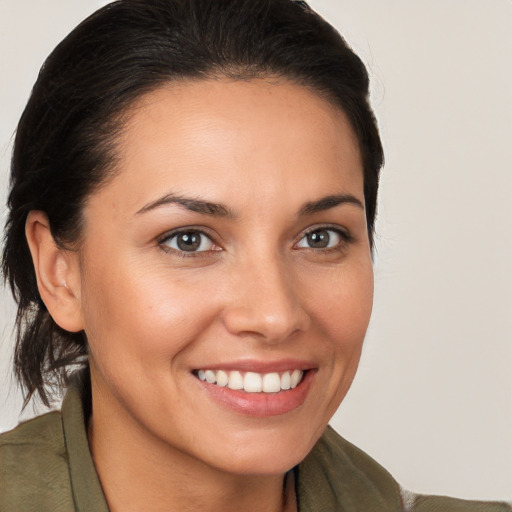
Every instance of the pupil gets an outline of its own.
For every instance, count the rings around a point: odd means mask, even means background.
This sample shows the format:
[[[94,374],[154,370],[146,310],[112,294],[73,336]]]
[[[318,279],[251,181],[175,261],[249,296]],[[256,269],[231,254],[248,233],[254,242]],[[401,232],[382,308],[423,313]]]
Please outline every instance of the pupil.
[[[187,251],[192,251],[197,249],[200,245],[201,240],[199,234],[192,232],[184,233],[178,236],[177,244],[180,250]]]
[[[316,231],[308,234],[308,242],[311,248],[325,248],[328,246],[330,237],[327,231],[323,230],[324,231]]]

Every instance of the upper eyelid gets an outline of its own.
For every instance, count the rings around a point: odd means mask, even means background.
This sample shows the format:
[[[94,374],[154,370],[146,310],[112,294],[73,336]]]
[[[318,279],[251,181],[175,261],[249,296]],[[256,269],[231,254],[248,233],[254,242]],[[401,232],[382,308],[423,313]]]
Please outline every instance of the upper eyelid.
[[[216,237],[210,233],[204,228],[197,227],[193,226],[182,227],[173,229],[164,233],[156,238],[158,243],[162,243],[182,233],[191,232],[196,232],[201,234],[207,237],[213,242],[217,244]]]
[[[343,237],[348,238],[352,238],[352,236],[348,229],[338,225],[322,224],[312,226],[302,231],[298,238],[299,241],[305,236],[313,232],[321,230],[329,230],[334,231],[340,233]]]
[[[206,257],[213,253],[217,253],[224,250],[222,246],[218,243],[214,237],[206,233],[204,229],[191,227],[181,227],[170,231],[155,239],[157,246],[163,251],[169,254],[173,254],[177,256],[189,258],[195,258]],[[168,246],[167,242],[180,235],[181,234],[191,232],[199,233],[207,238],[215,246],[221,248],[213,250],[211,249],[196,251],[198,250],[191,251],[187,251]]]
[[[349,230],[340,226],[324,225],[317,225],[309,228],[302,232],[292,245],[295,250],[309,250],[317,252],[319,251],[328,252],[339,250],[354,242],[356,239]],[[302,240],[311,233],[323,230],[336,232],[341,239],[339,243],[335,246],[330,248],[319,248],[297,247]]]

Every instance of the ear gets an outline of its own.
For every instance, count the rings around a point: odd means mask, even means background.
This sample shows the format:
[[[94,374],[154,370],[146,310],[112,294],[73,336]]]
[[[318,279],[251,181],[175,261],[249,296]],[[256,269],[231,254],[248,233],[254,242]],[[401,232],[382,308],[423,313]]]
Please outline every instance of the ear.
[[[40,295],[51,316],[60,327],[68,331],[77,332],[83,329],[83,323],[80,298],[80,269],[78,253],[59,247],[52,235],[49,222],[45,213],[40,211],[31,211],[28,215],[25,227],[25,231],[28,244],[31,253]]]

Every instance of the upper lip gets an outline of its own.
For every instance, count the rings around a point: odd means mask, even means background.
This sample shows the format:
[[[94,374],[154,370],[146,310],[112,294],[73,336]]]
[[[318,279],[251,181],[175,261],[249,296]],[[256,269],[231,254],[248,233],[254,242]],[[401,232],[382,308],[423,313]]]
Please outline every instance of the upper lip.
[[[239,371],[261,373],[284,372],[290,370],[307,370],[315,368],[317,366],[311,361],[292,359],[283,359],[272,361],[268,361],[246,359],[242,360],[211,364],[207,363],[204,365],[196,367],[195,370],[205,369],[216,371],[218,370]]]

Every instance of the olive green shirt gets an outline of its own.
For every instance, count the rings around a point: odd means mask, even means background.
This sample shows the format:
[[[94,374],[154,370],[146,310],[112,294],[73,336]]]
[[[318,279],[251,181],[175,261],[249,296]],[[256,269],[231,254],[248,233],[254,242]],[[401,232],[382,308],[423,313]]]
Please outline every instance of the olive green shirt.
[[[76,384],[69,387],[60,412],[52,412],[26,422],[11,431],[0,436],[0,512],[108,512],[108,507],[89,450],[84,417],[85,390]],[[300,512],[512,512],[512,507],[504,503],[492,502],[473,502],[442,497],[421,496],[403,491],[388,472],[366,454],[342,438],[329,427],[308,456],[295,470],[297,505]]]

